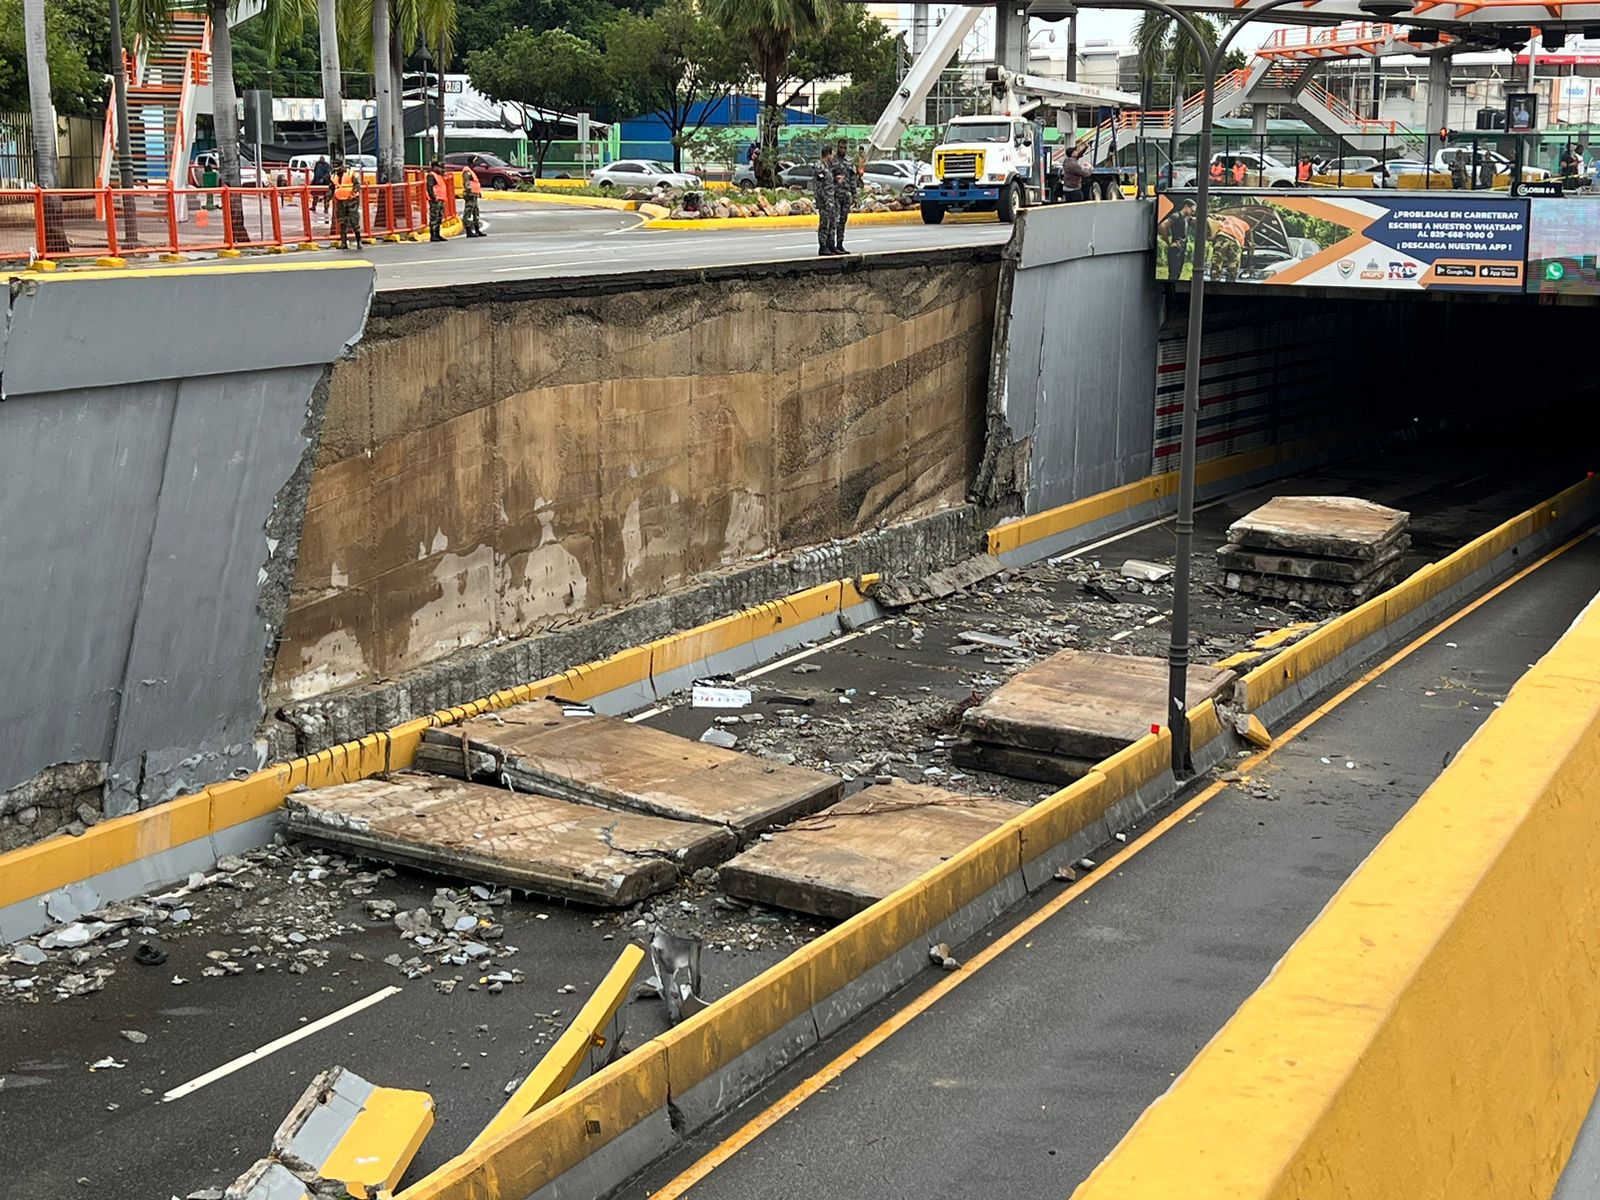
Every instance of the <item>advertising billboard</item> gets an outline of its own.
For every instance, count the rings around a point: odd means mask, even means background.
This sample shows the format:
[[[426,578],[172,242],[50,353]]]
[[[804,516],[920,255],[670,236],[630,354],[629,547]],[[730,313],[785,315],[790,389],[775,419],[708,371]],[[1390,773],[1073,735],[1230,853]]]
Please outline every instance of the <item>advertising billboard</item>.
[[[1529,235],[1527,291],[1548,294],[1600,294],[1600,198],[1569,197],[1560,199],[1532,199]]]
[[[1268,194],[1220,193],[1210,197],[1207,279],[1217,282],[1390,290],[1523,291],[1527,246],[1528,200],[1421,192],[1415,196],[1338,195],[1286,189]],[[1177,192],[1164,195],[1158,201],[1157,279],[1193,278],[1194,198]]]

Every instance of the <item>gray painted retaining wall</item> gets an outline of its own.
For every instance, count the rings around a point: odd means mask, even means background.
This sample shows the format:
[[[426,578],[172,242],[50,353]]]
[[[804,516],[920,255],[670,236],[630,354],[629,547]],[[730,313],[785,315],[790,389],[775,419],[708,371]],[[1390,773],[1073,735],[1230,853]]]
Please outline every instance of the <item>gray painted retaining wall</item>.
[[[96,273],[20,279],[11,284],[0,366],[0,678],[0,817],[12,826],[9,840],[32,840],[72,813],[50,810],[64,764],[87,764],[72,779],[77,793],[105,778],[104,812],[120,814],[263,763],[264,688],[296,554],[328,366],[360,335],[373,289],[373,271],[363,263],[332,268],[250,267]]]
[[[997,354],[991,388],[1000,392],[992,401],[1014,447],[1013,484],[1023,495],[1025,512],[1036,512],[1137,480],[1151,473],[1156,349],[1161,307],[1154,271],[1154,223],[1148,201],[1053,206],[1025,211],[1007,254],[1011,271],[1009,313],[996,314]]]

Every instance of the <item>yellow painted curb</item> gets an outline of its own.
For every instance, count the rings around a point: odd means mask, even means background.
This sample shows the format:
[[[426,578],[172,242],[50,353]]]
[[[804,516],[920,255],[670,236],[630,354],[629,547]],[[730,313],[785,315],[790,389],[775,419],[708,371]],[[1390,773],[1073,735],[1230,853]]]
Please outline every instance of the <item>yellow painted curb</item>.
[[[517,1125],[529,1114],[548,1103],[565,1090],[590,1050],[605,1045],[605,1032],[625,999],[645,956],[642,947],[630,944],[626,947],[571,1023],[483,1130],[468,1146],[464,1153],[470,1154]]]
[[[42,258],[36,260],[29,264],[27,270],[36,272],[45,273],[57,271],[59,269],[59,265],[56,261]]]
[[[188,261],[185,255],[178,253],[164,253],[158,256],[158,261],[169,263],[182,263]]]
[[[700,218],[694,219],[654,218],[643,223],[645,228],[669,230],[706,229],[815,228],[818,218],[813,214],[794,216],[769,216],[742,218]],[[914,210],[893,212],[874,212],[851,214],[849,225],[873,224],[894,225],[921,223],[920,211]],[[945,218],[948,223],[995,223],[994,214],[953,214]]]
[[[1600,1067],[1600,965],[1580,948],[1600,921],[1600,829],[1593,817],[1600,775],[1600,606],[1594,603],[1533,668],[1343,886],[1265,981],[1075,1193],[1075,1200],[1130,1200],[1179,1195],[1197,1200],[1324,1200],[1551,1195],[1590,1105]]]
[[[432,1096],[426,1092],[377,1086],[368,1096],[351,1124],[323,1162],[316,1164],[319,1176],[345,1183],[351,1195],[367,1195],[369,1187],[387,1193],[397,1186],[435,1122],[435,1106]]]
[[[95,267],[106,269],[119,269],[127,267],[127,259],[120,256],[102,256],[95,260]]]
[[[315,241],[306,241],[298,244],[297,248],[301,251],[308,252],[320,250],[324,248],[321,244]]]
[[[218,258],[225,258],[234,259],[242,257],[242,251],[236,249],[226,248],[216,251]]]
[[[402,1200],[471,1200],[482,1195],[527,1195],[549,1183],[629,1126],[644,1120],[840,988],[905,947],[1026,863],[1103,817],[1108,804],[1161,777],[1171,766],[1171,732],[1162,728],[1101,762],[1088,776],[1060,790],[936,868],[838,926],[602,1073],[581,1085],[497,1138],[450,1162],[403,1194]],[[1592,502],[1598,481],[1590,479],[1461,549],[1446,569],[1446,578],[1463,578],[1494,557],[1511,530],[1518,540],[1538,530],[1579,501]],[[1310,635],[1357,645],[1374,621],[1370,614],[1356,609]],[[1203,745],[1224,732],[1216,706],[1208,700],[1189,715],[1195,744]],[[1439,571],[1427,567],[1402,586],[1432,595],[1445,585]],[[702,638],[713,653],[730,634],[719,622],[682,636]],[[1185,1191],[1176,1186],[1126,1192],[1126,1200]],[[669,641],[651,650],[666,663],[677,654]],[[840,585],[839,603],[847,608],[854,585]],[[1227,1149],[1248,1148],[1251,1139],[1235,1134]],[[1365,1196],[1425,1194],[1420,1187],[1404,1193],[1348,1192]],[[796,606],[798,616],[818,601],[809,596]],[[1281,1192],[1273,1200],[1301,1197],[1301,1192]],[[1435,1060],[1448,1065],[1449,1054],[1441,1048]],[[1290,656],[1306,645],[1307,638],[1283,653]],[[1152,479],[1132,487],[1152,490]],[[638,1069],[631,1088],[623,1079]],[[1600,862],[1600,846],[1590,858]]]

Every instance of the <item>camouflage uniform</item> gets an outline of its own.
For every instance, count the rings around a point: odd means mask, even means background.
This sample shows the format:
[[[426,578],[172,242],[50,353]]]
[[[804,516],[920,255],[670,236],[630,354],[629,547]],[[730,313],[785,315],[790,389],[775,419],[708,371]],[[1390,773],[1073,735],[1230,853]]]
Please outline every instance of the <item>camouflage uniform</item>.
[[[819,255],[833,254],[833,240],[836,223],[834,173],[834,165],[831,156],[819,160],[814,170],[812,182],[812,190],[818,217]]]
[[[1231,281],[1237,277],[1240,261],[1240,244],[1231,237],[1225,235],[1215,236],[1211,244],[1210,258],[1211,262],[1210,278]]]
[[[861,185],[861,180],[847,154],[836,152],[833,161],[833,190],[835,211],[832,238],[833,253],[838,254],[846,253],[842,244],[845,228]]]
[[[342,248],[349,248],[349,241],[353,239],[355,248],[360,249],[362,239],[359,174],[341,163],[335,166],[330,175],[328,193],[333,213],[333,232]],[[337,194],[341,187],[351,192],[350,198],[340,198]]]

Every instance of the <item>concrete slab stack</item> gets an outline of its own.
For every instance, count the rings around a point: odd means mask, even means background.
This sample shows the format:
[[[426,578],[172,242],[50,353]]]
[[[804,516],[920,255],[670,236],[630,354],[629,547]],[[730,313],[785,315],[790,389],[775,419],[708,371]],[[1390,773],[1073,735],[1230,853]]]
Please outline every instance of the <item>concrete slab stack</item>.
[[[1409,514],[1351,496],[1276,497],[1228,527],[1228,542],[1217,551],[1226,588],[1266,599],[1290,600],[1325,608],[1350,608],[1391,585],[1400,577],[1403,555],[1410,545]]]

